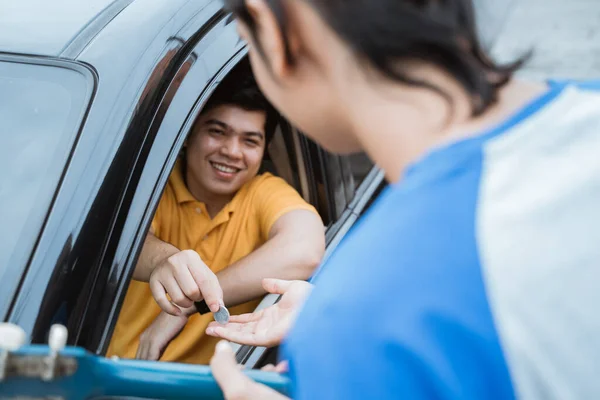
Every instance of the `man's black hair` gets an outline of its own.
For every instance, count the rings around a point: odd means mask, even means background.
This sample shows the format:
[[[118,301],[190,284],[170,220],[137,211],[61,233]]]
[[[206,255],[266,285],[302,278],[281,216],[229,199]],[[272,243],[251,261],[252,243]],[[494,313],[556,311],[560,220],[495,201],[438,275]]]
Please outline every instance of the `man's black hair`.
[[[265,128],[265,148],[269,143],[273,136],[279,119],[279,115],[260,90],[254,78],[251,68],[246,58],[233,68],[233,69],[218,85],[215,91],[210,97],[203,109],[201,114],[222,105],[231,105],[236,106],[248,111],[263,111],[266,117]]]
[[[308,2],[336,34],[347,43],[357,56],[387,77],[405,84],[430,89],[449,100],[449,95],[431,83],[411,78],[402,67],[402,61],[422,61],[439,67],[454,77],[471,96],[472,114],[479,115],[497,100],[498,89],[506,84],[514,73],[523,63],[527,57],[507,65],[495,64],[482,48],[475,27],[473,4],[471,0],[296,0]],[[249,28],[258,51],[264,55],[256,34],[256,23],[245,5],[245,0],[225,0],[226,7]],[[289,63],[294,62],[285,33],[286,19],[285,0],[265,0],[277,20],[285,46],[286,56]]]

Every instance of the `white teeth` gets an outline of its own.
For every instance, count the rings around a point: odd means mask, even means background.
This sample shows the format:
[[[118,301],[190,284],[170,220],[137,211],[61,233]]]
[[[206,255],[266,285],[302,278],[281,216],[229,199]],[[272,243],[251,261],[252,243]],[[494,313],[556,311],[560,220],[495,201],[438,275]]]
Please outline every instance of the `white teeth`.
[[[220,164],[212,163],[213,167],[218,170],[222,172],[229,173],[234,173],[238,171],[234,168],[228,167]]]

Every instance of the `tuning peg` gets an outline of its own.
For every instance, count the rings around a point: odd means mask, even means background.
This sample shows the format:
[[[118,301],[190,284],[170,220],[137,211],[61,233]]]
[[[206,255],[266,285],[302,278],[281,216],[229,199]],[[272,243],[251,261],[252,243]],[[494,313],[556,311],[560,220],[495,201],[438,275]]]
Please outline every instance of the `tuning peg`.
[[[63,350],[67,343],[68,333],[67,328],[62,325],[55,324],[50,329],[48,345],[53,353],[57,353]]]
[[[41,376],[42,380],[46,381],[50,381],[54,379],[56,375],[56,368],[58,357],[58,353],[63,350],[66,345],[68,337],[68,332],[66,327],[62,325],[56,324],[51,326],[49,336],[48,345],[50,349],[50,352],[46,359],[45,366]]]
[[[16,325],[8,323],[0,323],[0,382],[4,380],[8,366],[10,353],[17,350],[24,345],[26,337],[25,331],[20,327]]]
[[[8,323],[0,323],[0,351],[12,352],[17,350],[24,345],[26,337],[25,331],[20,327],[16,325]]]

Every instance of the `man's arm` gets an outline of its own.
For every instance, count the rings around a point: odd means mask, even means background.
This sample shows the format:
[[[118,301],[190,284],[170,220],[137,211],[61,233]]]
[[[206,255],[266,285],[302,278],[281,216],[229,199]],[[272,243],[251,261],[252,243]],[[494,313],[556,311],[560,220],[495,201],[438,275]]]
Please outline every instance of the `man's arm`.
[[[324,228],[319,215],[307,210],[293,210],[279,217],[270,230],[268,239],[265,244],[250,254],[216,274],[218,282],[223,291],[224,302],[229,307],[244,303],[265,294],[262,284],[262,278],[275,278],[287,280],[304,280],[309,278],[322,259],[325,248]],[[181,251],[174,246],[157,238],[151,230],[148,234],[132,279],[150,283],[153,294],[162,309],[173,315],[180,314],[165,296],[167,292],[176,304],[185,309],[184,314],[191,315],[197,311],[191,303],[206,297],[204,290],[199,291],[194,287],[192,276],[183,276],[179,279],[154,274],[155,279],[150,279],[157,268],[164,266],[164,272],[182,270],[181,274],[185,275],[198,269],[195,264],[205,264],[198,260],[176,260],[184,256],[192,256],[191,251]],[[185,281],[189,284],[181,287]]]
[[[139,281],[148,282],[153,271],[158,265],[171,256],[181,251],[174,246],[161,240],[155,236],[154,231],[151,227],[146,238],[135,269],[133,275],[133,279]]]
[[[312,211],[304,210],[293,210],[279,217],[270,230],[268,240],[258,249],[216,274],[224,293],[224,303],[229,307],[244,303],[265,294],[262,284],[263,278],[274,278],[288,280],[305,280],[309,278],[322,259],[325,249],[324,227],[319,216]]]
[[[270,229],[268,239],[265,244],[250,254],[218,273],[215,279],[223,290],[223,301],[228,307],[240,304],[258,297],[266,293],[263,287],[263,278],[270,277],[292,280],[304,280],[310,277],[322,259],[325,248],[324,228],[319,215],[307,210],[293,210],[278,218]],[[197,312],[196,307],[182,306],[182,315],[171,312],[161,305],[164,311],[142,335],[136,358],[155,360],[159,359],[167,345],[185,325],[189,316]],[[148,253],[146,260],[140,260],[143,269],[143,263],[153,260]],[[151,247],[154,239],[148,238]]]

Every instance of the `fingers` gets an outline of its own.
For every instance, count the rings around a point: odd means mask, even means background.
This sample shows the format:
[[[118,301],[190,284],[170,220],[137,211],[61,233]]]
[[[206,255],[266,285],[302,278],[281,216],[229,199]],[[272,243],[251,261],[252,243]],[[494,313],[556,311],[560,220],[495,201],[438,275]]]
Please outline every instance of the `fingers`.
[[[269,365],[265,365],[261,370],[267,372],[275,372],[276,368],[275,365],[271,364],[267,364]]]
[[[173,269],[173,275],[177,283],[183,294],[187,299],[191,300],[190,305],[195,301],[200,301],[202,297],[200,289],[196,283],[194,278],[189,268],[186,264],[181,264],[179,265],[175,265]],[[175,302],[182,307],[190,307],[179,304]]]
[[[229,323],[245,323],[252,322],[256,321],[260,319],[263,313],[263,310],[259,310],[261,311],[256,312],[238,315],[231,315],[229,319]]]
[[[281,361],[275,368],[275,372],[280,373],[280,374],[287,373],[289,370],[289,365],[288,361],[284,360],[285,361]]]
[[[150,279],[149,285],[153,296],[155,300],[162,310],[171,315],[177,316],[181,314],[181,310],[176,306],[170,302],[166,295],[166,291],[162,284],[158,280]]]
[[[139,358],[136,354],[136,359],[144,360],[149,361],[157,361],[160,357],[159,351],[155,348],[154,348],[150,345],[146,345],[148,346],[145,346],[143,351],[140,355]]]
[[[219,323],[215,321],[210,322],[208,326],[207,333],[213,335],[214,330],[211,328],[223,328],[229,330],[233,330],[237,331],[244,330],[247,332],[251,332],[255,328],[257,320],[260,320],[264,310],[258,312],[239,315],[231,315],[228,323],[224,325]]]
[[[213,375],[215,379],[221,388],[226,399],[242,399],[251,398],[250,389],[256,384],[239,370],[235,359],[235,355],[230,345],[224,341],[220,341],[217,345],[213,356],[210,362]]]
[[[156,361],[160,359],[170,342],[176,338],[186,325],[188,318],[184,316],[171,316],[163,311],[140,336],[140,340],[136,354],[136,359]]]
[[[155,269],[150,278],[151,288],[156,301],[164,311],[172,315],[179,315],[172,304],[185,308],[193,307],[194,301],[199,301],[204,298],[212,312],[216,312],[223,303],[223,293],[217,278],[196,252],[192,250],[184,250],[170,257],[160,266]],[[170,297],[170,301],[166,296],[165,292]]]
[[[193,259],[191,263],[188,265],[189,271],[193,277],[197,285],[200,289],[201,295],[212,312],[217,312],[223,303],[223,292],[216,275],[200,260],[199,255],[197,260]]]
[[[253,327],[249,327],[245,324],[229,323],[223,325],[216,323],[215,324],[211,323],[207,328],[207,333],[216,334],[222,332],[242,332],[240,331],[251,332]]]
[[[135,358],[139,360],[156,361],[160,358],[160,352],[158,348],[152,346],[151,344],[147,343],[144,344],[140,343]]]
[[[140,342],[137,349],[135,359],[142,360],[146,359],[145,358],[146,350],[144,345],[141,340]]]
[[[213,326],[207,328],[206,332],[208,336],[218,337],[232,342],[244,345],[258,346],[265,345],[264,343],[259,343],[256,336],[253,332],[249,331],[244,331],[243,327],[237,326],[223,327],[225,326]]]
[[[229,344],[224,341],[220,341],[217,345],[215,352],[210,363],[213,375],[222,390],[226,400],[242,400],[246,399],[277,400],[283,400],[287,398],[269,387],[256,383],[246,376],[239,368],[236,362],[234,353]]]
[[[260,369],[263,371],[270,372],[276,372],[281,374],[286,373],[288,372],[289,368],[288,362],[287,361],[283,361],[276,365],[276,366],[272,364],[269,364]]]
[[[161,280],[161,283],[169,295],[173,304],[185,308],[193,306],[193,301],[188,298],[183,292],[174,276],[171,275],[166,277]]]
[[[158,361],[160,357],[160,350],[155,346],[150,346],[147,354],[145,359],[149,361]]]
[[[159,359],[158,351],[155,351],[154,347],[150,339],[146,333],[143,333],[140,339],[140,343],[139,343],[135,358],[139,360],[144,360],[155,361]]]
[[[263,287],[267,292],[275,294],[284,294],[291,286],[295,281],[282,280],[278,279],[267,278],[262,280]]]

